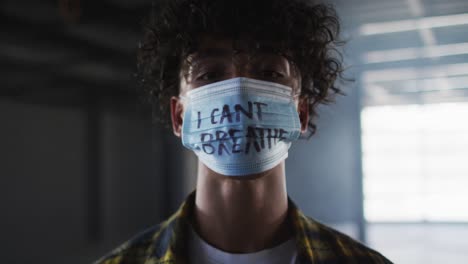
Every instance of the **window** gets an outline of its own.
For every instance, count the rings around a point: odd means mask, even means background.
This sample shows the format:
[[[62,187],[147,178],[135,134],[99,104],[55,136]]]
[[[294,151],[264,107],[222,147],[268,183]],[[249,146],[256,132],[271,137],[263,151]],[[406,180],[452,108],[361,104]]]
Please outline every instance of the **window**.
[[[363,169],[364,175],[364,200],[365,216],[368,222],[468,222],[468,103],[457,103],[423,104],[419,105],[373,106],[365,107],[362,111]]]

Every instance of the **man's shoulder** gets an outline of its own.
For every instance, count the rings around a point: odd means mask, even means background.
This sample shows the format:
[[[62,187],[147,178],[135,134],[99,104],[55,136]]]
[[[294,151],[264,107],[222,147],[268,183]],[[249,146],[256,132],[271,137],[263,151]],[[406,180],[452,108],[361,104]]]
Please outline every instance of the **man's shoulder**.
[[[109,264],[132,263],[142,263],[146,260],[151,257],[152,253],[157,242],[161,242],[162,241],[157,241],[161,235],[161,232],[163,232],[163,223],[156,225],[151,227],[139,233],[126,242],[121,245],[100,259],[93,263],[96,264]]]
[[[184,260],[183,250],[184,240],[185,228],[188,224],[187,217],[194,203],[194,198],[195,194],[193,191],[182,204],[177,211],[164,221],[141,232],[117,248],[94,263],[95,264],[137,264],[142,263],[163,264],[174,263],[176,258]],[[183,243],[177,243],[178,240]]]
[[[387,264],[393,263],[390,261],[381,254],[349,236],[326,225],[312,218],[305,216],[303,225],[306,238],[304,239],[309,245],[313,255],[320,260],[336,260],[336,263],[364,263]]]

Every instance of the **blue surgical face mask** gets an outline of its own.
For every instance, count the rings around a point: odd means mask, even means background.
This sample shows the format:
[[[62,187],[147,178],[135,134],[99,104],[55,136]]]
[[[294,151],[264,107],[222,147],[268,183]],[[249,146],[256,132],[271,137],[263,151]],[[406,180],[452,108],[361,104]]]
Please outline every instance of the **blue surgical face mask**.
[[[230,176],[241,176],[259,173],[271,169],[287,158],[291,142],[299,138],[301,131],[301,126],[295,104],[292,88],[276,83],[240,77],[214,83],[191,90],[182,98],[185,108],[182,131],[182,141],[184,146],[194,151],[201,162],[214,171],[220,174]]]

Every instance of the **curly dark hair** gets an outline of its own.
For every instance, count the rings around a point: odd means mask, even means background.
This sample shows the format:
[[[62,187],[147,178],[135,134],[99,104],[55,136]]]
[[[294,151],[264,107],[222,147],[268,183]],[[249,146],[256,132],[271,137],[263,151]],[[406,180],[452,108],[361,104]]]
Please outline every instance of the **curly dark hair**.
[[[340,22],[333,6],[308,0],[162,0],[154,3],[150,15],[143,21],[144,37],[138,48],[138,76],[145,100],[153,105],[153,117],[167,125],[170,121],[169,108],[170,97],[178,95],[181,66],[188,55],[196,51],[199,37],[203,34],[210,34],[236,39],[242,36],[249,36],[253,40],[252,49],[261,49],[269,43],[276,43],[276,52],[287,55],[288,60],[293,63],[300,72],[301,80],[301,96],[309,99],[309,109],[310,117],[308,125],[310,136],[316,132],[315,118],[317,105],[332,102],[335,94],[341,94],[342,90],[335,84],[337,79],[342,77],[343,69],[342,57],[338,47],[344,43],[339,38]]]

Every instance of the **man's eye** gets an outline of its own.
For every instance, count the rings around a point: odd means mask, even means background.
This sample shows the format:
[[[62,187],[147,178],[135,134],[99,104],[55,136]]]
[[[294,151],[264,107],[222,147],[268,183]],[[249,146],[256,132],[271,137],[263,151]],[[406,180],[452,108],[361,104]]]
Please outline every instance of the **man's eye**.
[[[206,73],[199,75],[196,79],[196,80],[201,81],[207,81],[214,80],[220,77],[220,74],[217,72],[206,72]]]
[[[265,70],[261,72],[262,77],[276,79],[285,77],[284,76],[283,74],[273,70]]]

